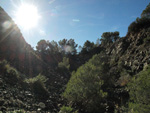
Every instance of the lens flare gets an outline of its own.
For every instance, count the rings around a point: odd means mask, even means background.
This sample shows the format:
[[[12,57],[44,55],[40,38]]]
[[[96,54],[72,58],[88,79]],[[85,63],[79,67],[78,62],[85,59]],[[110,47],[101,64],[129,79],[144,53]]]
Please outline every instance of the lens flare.
[[[37,7],[33,6],[35,5],[26,4],[22,4],[17,10],[16,14],[15,15],[16,18],[15,19],[16,24],[17,24],[24,28],[25,29],[30,29],[37,26],[38,22],[38,21],[40,17],[38,13]]]

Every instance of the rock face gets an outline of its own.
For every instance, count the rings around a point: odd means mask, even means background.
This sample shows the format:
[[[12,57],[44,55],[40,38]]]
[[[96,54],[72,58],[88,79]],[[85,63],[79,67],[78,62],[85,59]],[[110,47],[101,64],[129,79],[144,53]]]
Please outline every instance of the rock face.
[[[134,72],[136,73],[140,71],[144,68],[144,66],[148,65],[150,62],[150,46],[149,44],[150,40],[146,37],[150,37],[150,29],[144,29],[137,33],[133,33],[127,34],[127,36],[122,38],[111,45],[111,46],[106,48],[106,53],[111,57],[111,61],[114,61],[114,65],[119,65],[119,63],[123,63],[121,64],[124,65],[125,68],[130,69]]]

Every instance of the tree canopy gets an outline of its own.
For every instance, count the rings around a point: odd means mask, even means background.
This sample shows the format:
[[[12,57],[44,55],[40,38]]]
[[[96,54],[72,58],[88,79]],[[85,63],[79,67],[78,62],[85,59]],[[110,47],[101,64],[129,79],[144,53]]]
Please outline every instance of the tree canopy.
[[[149,77],[150,73],[150,66],[149,68],[141,72],[135,76],[129,84],[128,87],[130,91],[129,93],[130,95],[130,99],[131,103],[130,101],[129,106],[130,110],[131,110],[136,113],[148,113],[150,108],[150,97],[149,99],[150,93],[150,75]]]
[[[145,11],[144,9],[141,15],[142,19],[144,17],[150,18],[150,3],[149,3],[146,8]]]
[[[47,42],[44,40],[40,40],[37,44],[36,49],[38,50],[36,51],[42,52],[46,50],[47,48]]]
[[[94,43],[89,41],[88,39],[84,44],[81,52],[83,53],[88,52],[94,48],[95,44]]]
[[[78,45],[78,44],[75,43],[74,39],[68,39],[70,40],[64,39],[59,41],[59,45],[61,49],[61,53],[62,52],[66,54],[76,54],[77,50],[76,49]]]
[[[119,38],[119,32],[117,31],[113,32],[104,32],[101,37],[103,37],[99,40],[101,40],[102,44],[106,44],[114,42]]]
[[[99,113],[100,109],[101,111],[105,111],[105,107],[107,107],[104,105],[105,101],[105,97],[107,96],[107,92],[104,92],[102,88],[102,87],[104,83],[103,79],[106,74],[107,71],[106,68],[107,67],[105,63],[103,63],[104,60],[102,59],[100,55],[95,55],[91,60],[82,66],[75,72],[73,72],[71,78],[68,83],[67,86],[67,87],[64,93],[64,97],[69,101],[71,101],[78,104],[82,105],[86,111],[87,112]]]

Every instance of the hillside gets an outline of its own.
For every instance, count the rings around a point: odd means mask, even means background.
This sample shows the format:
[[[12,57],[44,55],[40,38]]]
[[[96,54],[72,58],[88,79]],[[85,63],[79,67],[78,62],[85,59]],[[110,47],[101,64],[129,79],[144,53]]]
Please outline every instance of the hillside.
[[[19,109],[29,110],[30,111],[35,110],[33,111],[41,110],[41,108],[37,106],[41,102],[47,104],[43,109],[44,110],[48,109],[48,111],[57,111],[57,101],[62,101],[58,99],[61,97],[59,95],[61,91],[64,84],[66,84],[67,80],[66,79],[70,74],[67,72],[63,73],[58,72],[55,68],[52,68],[51,64],[46,64],[39,54],[37,54],[35,50],[33,50],[31,46],[25,41],[18,27],[8,15],[1,7],[0,9],[0,21],[1,25],[0,40],[0,59],[1,63],[0,68],[1,72],[0,73],[1,86],[0,91],[1,89],[0,107],[1,111],[11,111]],[[46,99],[41,98],[42,95],[43,97],[42,89],[37,89],[32,87],[36,87],[30,83],[28,83],[24,82],[25,79],[32,78],[36,76],[41,73],[46,75],[47,79],[48,79],[46,83],[41,83],[43,84],[47,84],[47,89],[44,95]],[[37,86],[42,88],[46,86]],[[16,78],[15,76],[20,76]],[[56,92],[59,93],[59,94],[56,94]],[[46,107],[50,106],[50,108]],[[66,75],[68,73],[67,77]]]
[[[17,26],[3,9],[0,7],[0,81],[0,111],[5,112],[12,112],[18,110],[22,110],[19,112],[38,112],[71,113],[124,113],[128,112],[147,113],[149,112],[149,97],[150,79],[149,75],[150,53],[150,22],[149,13],[150,5],[148,5],[146,9],[142,12],[141,17],[136,19],[134,22],[129,25],[127,35],[124,37],[119,37],[119,32],[103,32],[100,45],[89,41],[86,41],[80,52],[77,54],[77,45],[73,39],[68,40],[64,39],[58,42],[52,41],[52,42],[41,40],[38,43],[35,50],[26,42]],[[72,50],[65,50],[68,46]]]

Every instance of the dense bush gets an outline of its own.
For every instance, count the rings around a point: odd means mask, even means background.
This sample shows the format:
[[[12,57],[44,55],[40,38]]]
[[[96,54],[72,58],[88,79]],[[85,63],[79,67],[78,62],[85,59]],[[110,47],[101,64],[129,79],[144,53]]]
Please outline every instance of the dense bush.
[[[5,66],[7,73],[8,76],[10,77],[14,77],[19,78],[19,74],[17,70],[9,65],[10,64],[6,64]]]
[[[104,32],[101,37],[103,38],[100,39],[101,43],[105,45],[105,44],[109,44],[116,41],[118,38],[119,40],[119,32],[117,31],[113,32]]]
[[[70,68],[69,59],[69,58],[64,57],[62,63],[61,61],[58,65],[59,68],[64,69],[69,69]]]
[[[124,69],[122,69],[120,73],[120,76],[117,82],[118,85],[122,86],[126,86],[129,81],[130,81],[131,77],[128,71]]]
[[[95,44],[94,43],[89,41],[88,39],[84,44],[82,49],[81,52],[83,54],[85,54],[95,48]]]
[[[73,108],[65,106],[61,107],[61,108],[59,112],[60,113],[72,113],[73,109]]]
[[[129,84],[128,87],[130,91],[129,93],[130,95],[130,100],[129,107],[130,111],[134,112],[135,113],[149,113],[150,107],[150,97],[149,99],[150,95],[150,66],[149,68],[141,72],[135,76]]]
[[[150,27],[150,5],[149,3],[145,10],[144,9],[141,15],[141,18],[137,18],[134,22],[132,22],[128,28],[128,33],[132,33],[133,32],[134,33],[140,31],[141,29],[148,28]]]
[[[4,73],[6,78],[7,78],[6,81],[10,84],[16,84],[17,80],[20,78],[20,74],[19,73],[16,69],[11,66],[10,65],[6,60],[4,60],[0,62],[0,67],[1,73]],[[10,79],[11,79],[11,80],[10,81]]]
[[[40,81],[43,86],[44,84],[48,79],[44,76],[40,74],[37,76],[32,78],[26,79],[25,80],[26,83],[35,83],[36,81]]]
[[[31,84],[32,87],[34,92],[35,93],[39,95],[45,95],[45,98],[47,96],[48,92],[45,86],[45,83],[48,79],[44,76],[40,74],[37,76],[32,78],[26,79],[25,80],[26,83]]]
[[[145,17],[150,18],[150,3],[149,3],[146,8],[145,11],[144,9],[141,15],[141,17]]]
[[[129,26],[128,29],[128,33],[132,33],[133,32],[134,33],[139,31],[144,28],[149,28],[150,26],[150,18],[137,18],[136,21],[132,22]]]
[[[102,86],[103,86],[104,82],[103,80],[106,75],[107,69],[106,69],[107,67],[105,63],[104,64],[104,59],[99,55],[95,55],[91,60],[84,65],[80,67],[77,71],[78,72],[73,72],[71,78],[68,83],[67,86],[67,87],[63,95],[69,102],[72,102],[77,104],[81,107],[82,105],[85,111],[86,112],[95,113],[99,113],[99,111],[105,112],[105,99],[107,96],[107,92],[105,92],[102,90]]]

